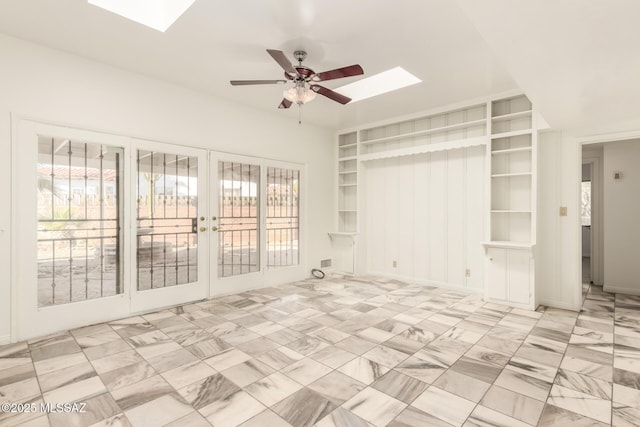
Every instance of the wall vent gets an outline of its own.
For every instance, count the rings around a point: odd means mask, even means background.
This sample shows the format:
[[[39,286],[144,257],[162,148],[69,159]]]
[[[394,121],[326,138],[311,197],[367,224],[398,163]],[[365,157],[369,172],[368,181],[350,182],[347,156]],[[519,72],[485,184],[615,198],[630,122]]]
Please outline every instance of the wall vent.
[[[325,260],[321,260],[321,262],[320,267],[323,268],[331,267],[332,265],[332,260],[330,259],[323,259]]]

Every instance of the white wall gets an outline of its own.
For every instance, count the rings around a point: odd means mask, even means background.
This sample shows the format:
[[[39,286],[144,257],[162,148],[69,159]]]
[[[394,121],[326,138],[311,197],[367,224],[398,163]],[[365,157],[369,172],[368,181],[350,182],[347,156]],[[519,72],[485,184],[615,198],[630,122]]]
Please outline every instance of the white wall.
[[[0,198],[5,201],[10,200],[11,188],[11,114],[62,125],[154,140],[207,148],[215,150],[307,164],[307,228],[308,268],[320,265],[320,259],[331,258],[331,247],[326,232],[333,228],[334,204],[334,135],[332,131],[306,124],[298,126],[297,121],[278,117],[277,112],[271,113],[246,108],[234,103],[37,45],[0,35],[0,55],[2,62],[0,69],[0,148],[4,154],[0,159]],[[10,330],[10,208],[6,205],[0,212],[0,343],[7,338]],[[16,184],[16,191],[31,191]]]
[[[640,227],[638,223],[640,215],[640,140],[604,143],[604,291],[640,294]],[[614,179],[614,172],[620,172],[623,176],[618,181]]]
[[[539,140],[538,170],[539,174],[538,197],[538,238],[536,248],[536,283],[539,303],[555,307],[579,310],[581,303],[581,251],[580,192],[582,148],[583,144],[620,140],[626,140],[640,137],[640,120],[619,122],[591,128],[557,130],[541,134]],[[560,217],[558,211],[561,206],[567,207],[567,216]]]
[[[564,308],[573,308],[572,293],[571,287],[561,286],[561,277],[570,276],[571,265],[558,262],[562,255],[563,247],[562,230],[567,224],[567,217],[560,217],[558,213],[562,198],[562,133],[552,131],[539,134],[538,142],[537,225],[537,237],[535,249],[535,266],[536,294],[539,304]]]
[[[473,147],[464,149],[365,162],[363,169],[364,199],[361,204],[362,227],[365,232],[367,272],[412,281],[481,291],[483,286],[483,250],[480,243],[483,239],[484,209],[484,166],[485,147]],[[465,277],[465,269],[470,269],[471,277]],[[393,267],[393,261],[397,261],[397,267]]]

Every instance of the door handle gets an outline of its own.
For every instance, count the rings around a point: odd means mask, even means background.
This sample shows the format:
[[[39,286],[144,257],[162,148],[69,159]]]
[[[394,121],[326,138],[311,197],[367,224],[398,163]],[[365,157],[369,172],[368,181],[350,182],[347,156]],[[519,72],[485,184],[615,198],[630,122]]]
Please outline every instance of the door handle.
[[[212,220],[214,221],[218,219],[217,218],[216,216],[212,216]]]
[[[200,227],[200,232],[205,232],[206,231],[206,227]]]
[[[217,231],[218,229],[218,227],[214,226],[212,227],[212,231]]]

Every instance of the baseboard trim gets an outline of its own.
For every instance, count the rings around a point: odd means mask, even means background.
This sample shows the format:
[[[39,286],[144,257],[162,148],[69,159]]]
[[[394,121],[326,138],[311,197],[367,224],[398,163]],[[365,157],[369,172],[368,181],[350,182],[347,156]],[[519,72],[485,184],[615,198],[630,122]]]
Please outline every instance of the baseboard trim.
[[[4,336],[0,336],[0,345],[6,345],[11,343],[11,339],[10,335],[2,335]]]
[[[611,293],[618,293],[632,295],[640,295],[640,289],[629,288],[625,288],[613,286],[606,286],[606,284],[603,288],[603,291]]]
[[[572,304],[564,302],[565,303],[560,303],[549,301],[543,300],[539,300],[538,302],[538,306],[544,306],[552,308],[568,310],[569,311],[576,311]]]
[[[468,288],[443,282],[432,281],[426,280],[421,280],[413,278],[400,275],[388,274],[380,272],[375,271],[367,273],[367,276],[374,276],[386,278],[393,279],[405,282],[409,284],[414,284],[424,286],[430,286],[464,292],[477,295],[483,295],[483,290],[474,288]]]

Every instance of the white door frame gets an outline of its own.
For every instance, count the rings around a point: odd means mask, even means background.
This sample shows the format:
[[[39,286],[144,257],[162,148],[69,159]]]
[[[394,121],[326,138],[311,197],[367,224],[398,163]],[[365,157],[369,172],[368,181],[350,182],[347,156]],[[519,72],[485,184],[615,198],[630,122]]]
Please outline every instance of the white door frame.
[[[299,259],[299,263],[296,265],[281,267],[269,268],[267,264],[266,235],[267,222],[266,211],[263,219],[263,230],[265,230],[265,237],[264,244],[262,248],[265,252],[263,259],[264,273],[264,280],[265,286],[295,281],[305,277],[308,271],[307,260],[307,232],[305,219],[307,211],[307,197],[308,189],[306,177],[307,176],[306,165],[288,162],[263,159],[263,165],[265,181],[262,186],[265,193],[265,207],[266,205],[266,173],[268,167],[272,167],[290,169],[296,169],[300,172],[299,179],[298,221],[299,227],[299,241],[298,245]]]
[[[199,299],[298,280],[306,277],[307,265],[307,165],[257,157],[243,156],[187,146],[150,141],[99,131],[84,130],[66,125],[57,125],[13,115],[12,120],[11,154],[13,167],[11,174],[12,189],[11,200],[11,342],[125,317]],[[40,308],[37,307],[37,231],[37,202],[33,192],[37,185],[37,138],[38,134],[53,137],[82,140],[123,148],[123,178],[121,200],[124,213],[122,220],[122,293],[118,295]],[[136,258],[135,254],[136,218],[135,172],[134,157],[137,148],[179,153],[199,153],[204,156],[202,167],[204,173],[203,184],[210,187],[199,203],[199,216],[205,216],[207,231],[199,234],[207,241],[198,250],[206,258],[201,263],[205,280],[204,291],[185,297],[180,285],[169,290],[170,296],[153,298],[153,304],[134,303]],[[210,229],[219,223],[211,219],[217,203],[217,162],[221,159],[260,165],[260,195],[261,199],[260,220],[260,273],[237,278],[217,279],[217,234]],[[268,269],[266,254],[266,176],[267,166],[300,170],[299,193],[299,265]],[[219,286],[228,279],[228,287]]]
[[[264,179],[262,159],[248,156],[210,151],[210,205],[210,217],[216,216],[217,218],[212,226],[220,227],[219,218],[219,194],[220,188],[218,176],[219,169],[218,165],[219,161],[224,161],[255,165],[260,167],[258,193],[258,240],[259,271],[235,276],[223,277],[218,276],[219,232],[213,232],[210,242],[211,248],[210,263],[211,267],[209,285],[211,297],[232,294],[237,292],[257,288],[256,283],[262,284],[263,264],[264,229],[262,219],[264,213],[263,204],[265,192],[263,189]]]
[[[591,258],[590,262],[591,268],[591,281],[597,285],[602,286],[601,257],[602,243],[600,238],[602,229],[603,212],[601,210],[601,202],[603,185],[601,171],[601,158],[583,155],[582,161],[582,165],[588,164],[591,168],[591,221],[590,242]]]
[[[131,176],[129,189],[131,211],[129,211],[131,220],[128,230],[130,236],[137,236],[136,211],[136,189],[138,168],[136,162],[136,154],[139,149],[149,151],[198,157],[198,207],[197,211],[198,243],[198,276],[197,281],[192,283],[139,291],[136,274],[137,268],[137,258],[136,254],[137,244],[136,239],[131,239],[131,248],[129,261],[130,269],[129,282],[132,286],[130,295],[131,301],[131,313],[138,313],[159,309],[193,301],[205,299],[209,296],[208,282],[209,272],[209,242],[211,221],[209,219],[209,202],[208,155],[207,150],[137,139],[132,139],[130,152]]]
[[[575,154],[577,159],[577,163],[575,182],[577,187],[575,205],[579,209],[581,205],[582,157],[583,147],[593,144],[621,141],[640,138],[640,130],[634,130],[625,132],[615,132],[579,137],[575,138],[577,143]],[[576,309],[579,310],[581,306],[582,296],[582,242],[580,237],[575,243],[577,248],[576,257],[576,262],[578,273],[578,280],[575,285],[574,294],[574,301],[576,301]],[[576,215],[577,220],[575,224],[577,228],[577,235],[581,237],[582,228],[581,215]],[[602,278],[604,282],[604,272],[602,272]]]
[[[91,324],[127,316],[130,312],[128,299],[131,286],[126,279],[130,273],[131,265],[125,261],[130,257],[131,238],[128,233],[122,233],[123,247],[122,267],[123,271],[123,292],[118,295],[52,306],[38,307],[37,264],[37,203],[34,192],[37,187],[37,174],[36,167],[38,146],[37,141],[39,135],[99,143],[123,148],[123,188],[129,187],[130,169],[131,165],[127,158],[129,147],[129,139],[120,136],[39,123],[27,120],[16,120],[13,124],[12,153],[12,162],[15,166],[12,171],[12,250],[12,300],[11,319],[12,341],[22,340],[84,325]],[[131,207],[130,202],[123,193],[120,200],[126,213]],[[130,225],[129,215],[124,215],[122,227],[126,230]],[[18,183],[22,191],[16,191]]]
[[[306,218],[306,166],[302,164],[272,160],[264,158],[210,151],[210,217],[218,215],[219,203],[218,161],[227,161],[256,165],[260,166],[259,203],[259,262],[260,268],[258,272],[222,278],[218,277],[218,232],[214,233],[210,241],[211,248],[210,291],[210,297],[226,295],[272,285],[301,279],[307,269],[306,244],[307,238],[304,218]],[[298,265],[274,268],[269,268],[267,264],[266,230],[267,220],[266,204],[267,200],[266,187],[266,175],[268,167],[296,169],[300,171],[299,198],[299,252],[300,256]],[[219,223],[216,219],[214,226],[219,227]]]

